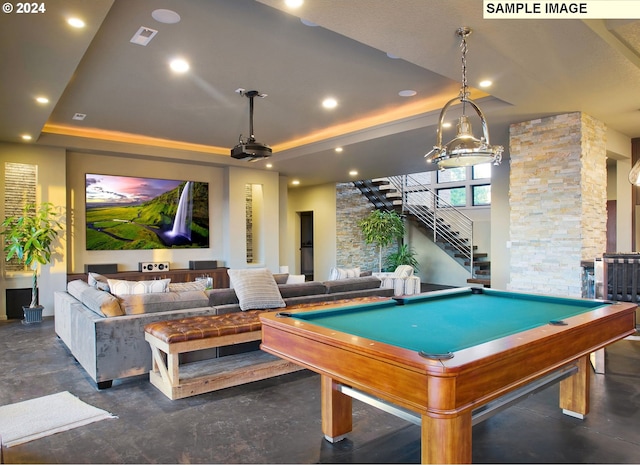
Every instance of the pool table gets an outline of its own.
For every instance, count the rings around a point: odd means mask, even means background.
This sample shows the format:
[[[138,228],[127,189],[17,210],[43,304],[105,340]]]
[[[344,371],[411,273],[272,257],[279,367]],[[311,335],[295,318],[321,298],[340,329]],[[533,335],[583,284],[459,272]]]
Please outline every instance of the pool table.
[[[483,409],[513,402],[508,398],[520,392],[527,393],[528,386],[560,380],[560,407],[566,413],[580,418],[588,412],[590,367],[588,361],[590,353],[635,332],[635,304],[543,296],[475,288],[460,288],[364,304],[314,310],[269,312],[262,315],[262,349],[321,374],[322,427],[325,438],[332,442],[342,439],[352,428],[352,397],[364,396],[389,412],[416,418],[421,427],[422,463],[470,463],[472,450],[472,426]]]

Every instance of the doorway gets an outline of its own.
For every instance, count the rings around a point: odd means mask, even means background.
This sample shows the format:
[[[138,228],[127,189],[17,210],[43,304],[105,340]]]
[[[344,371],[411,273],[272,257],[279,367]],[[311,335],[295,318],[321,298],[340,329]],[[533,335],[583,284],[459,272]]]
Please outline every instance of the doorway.
[[[314,246],[313,223],[314,219],[312,211],[307,211],[303,212],[300,212],[300,269],[301,274],[305,275],[305,281],[312,281],[314,278]]]

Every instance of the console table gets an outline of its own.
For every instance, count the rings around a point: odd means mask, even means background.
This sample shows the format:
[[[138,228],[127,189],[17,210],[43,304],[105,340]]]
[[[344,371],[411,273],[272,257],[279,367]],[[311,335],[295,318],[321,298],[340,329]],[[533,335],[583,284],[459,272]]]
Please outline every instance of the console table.
[[[212,288],[230,288],[229,278],[226,266],[221,268],[196,270],[186,269],[180,269],[164,271],[143,272],[135,271],[127,271],[109,274],[102,274],[108,278],[137,281],[170,278],[173,283],[196,281],[196,278],[204,277],[208,277],[212,278]],[[67,282],[79,279],[87,281],[87,273],[80,273],[78,274],[67,274]]]

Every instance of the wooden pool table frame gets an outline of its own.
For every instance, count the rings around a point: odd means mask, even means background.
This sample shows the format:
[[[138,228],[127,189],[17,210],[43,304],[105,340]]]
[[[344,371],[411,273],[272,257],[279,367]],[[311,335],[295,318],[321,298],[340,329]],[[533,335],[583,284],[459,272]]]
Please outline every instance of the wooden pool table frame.
[[[471,463],[472,449],[472,411],[477,408],[566,366],[575,365],[578,372],[560,381],[560,408],[578,415],[587,415],[589,408],[589,354],[635,332],[635,303],[613,303],[566,319],[564,326],[546,325],[455,352],[453,358],[446,360],[433,360],[422,357],[417,352],[323,327],[299,319],[278,317],[275,312],[262,315],[262,349],[321,374],[322,430],[328,440],[338,440],[352,429],[352,399],[340,390],[341,384],[353,388],[418,414],[421,418],[422,463]]]

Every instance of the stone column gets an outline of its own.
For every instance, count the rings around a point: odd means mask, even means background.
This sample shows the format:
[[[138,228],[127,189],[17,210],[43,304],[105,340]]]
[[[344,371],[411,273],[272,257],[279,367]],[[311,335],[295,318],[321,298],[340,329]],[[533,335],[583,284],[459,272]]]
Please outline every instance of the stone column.
[[[581,260],[592,260],[606,250],[606,129],[604,124],[583,113],[571,113],[510,125],[510,178],[509,187],[510,223],[510,277],[509,290],[554,295],[581,297]]]

